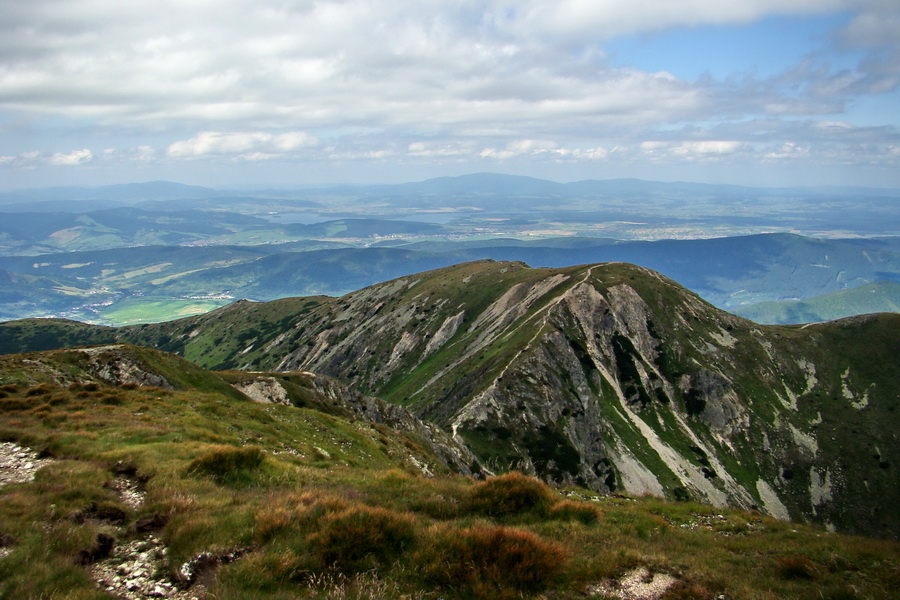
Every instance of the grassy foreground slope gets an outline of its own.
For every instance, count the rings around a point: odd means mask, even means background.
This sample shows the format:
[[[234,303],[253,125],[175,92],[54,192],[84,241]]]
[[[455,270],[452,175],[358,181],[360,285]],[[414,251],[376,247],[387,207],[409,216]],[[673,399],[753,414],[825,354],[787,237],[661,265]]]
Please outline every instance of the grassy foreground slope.
[[[628,496],[599,497],[578,487],[555,489],[516,474],[480,482],[455,475],[413,437],[386,426],[328,411],[340,394],[322,394],[307,374],[279,374],[286,404],[256,403],[227,384],[242,384],[266,374],[209,373],[171,355],[136,347],[110,346],[88,349],[0,357],[0,438],[42,453],[34,480],[0,486],[0,597],[22,599],[103,599],[117,597],[96,582],[98,574],[125,568],[147,557],[119,554],[122,549],[157,539],[155,573],[146,576],[171,590],[167,596],[229,599],[417,599],[612,598],[623,575],[636,572],[661,583],[665,599],[704,598],[890,598],[900,581],[900,547],[897,543],[844,536],[768,518],[757,513]],[[130,483],[133,494],[123,494],[123,481]]]

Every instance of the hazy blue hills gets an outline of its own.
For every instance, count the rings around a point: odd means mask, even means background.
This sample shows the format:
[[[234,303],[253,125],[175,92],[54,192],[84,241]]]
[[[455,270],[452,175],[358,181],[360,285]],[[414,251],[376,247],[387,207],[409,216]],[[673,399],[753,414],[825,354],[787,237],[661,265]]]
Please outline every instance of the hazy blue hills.
[[[733,310],[736,314],[760,323],[769,324],[796,324],[832,320],[865,313],[900,312],[900,284],[896,281],[880,281],[851,289],[838,291],[804,300],[775,302],[765,302],[738,307]]]
[[[393,185],[335,186],[223,190],[161,182],[87,188],[53,188],[0,193],[0,210],[9,216],[0,221],[0,268],[9,274],[0,285],[0,318],[59,316],[116,323],[123,302],[129,303],[128,321],[167,318],[205,310],[241,297],[263,300],[309,294],[339,295],[387,279],[467,261],[485,259],[521,261],[536,267],[557,267],[600,262],[628,262],[651,268],[679,281],[719,307],[732,310],[748,304],[800,300],[878,282],[899,280],[900,191],[857,188],[765,188],[624,179],[563,183],[489,172]],[[152,316],[142,315],[137,298],[157,303]],[[854,301],[847,301],[844,309],[855,315]]]
[[[364,238],[380,236],[435,235],[445,232],[444,228],[436,224],[420,222],[378,219],[341,219],[312,224],[289,224],[284,227],[286,232],[304,238]]]
[[[397,277],[420,271],[444,267],[458,262],[459,255],[450,253],[434,254],[394,248],[345,248],[282,253],[231,266],[214,268],[176,278],[158,286],[160,292],[175,295],[194,293],[209,295],[226,292],[237,298],[268,299],[297,295],[297,290],[303,290],[302,295],[338,295],[370,285],[374,282]]]
[[[214,245],[238,244],[252,246],[325,238],[363,238],[437,234],[445,232],[439,225],[419,222],[377,219],[340,219],[310,224],[289,223],[280,224],[254,216],[226,211],[181,210],[176,212],[151,211],[133,207],[120,207],[82,213],[55,212],[51,213],[24,212],[0,221],[0,254],[28,256],[47,253],[110,249],[133,246],[203,244]]]
[[[199,211],[157,212],[130,207],[120,207],[82,213],[54,212],[50,213],[24,212],[0,220],[0,253],[8,255],[30,255],[43,253],[116,248],[123,246],[165,244],[177,245],[203,240],[216,236],[223,236],[270,227],[270,222],[252,216],[226,212],[203,212]]]
[[[717,306],[730,310],[761,302],[803,299],[878,282],[900,281],[900,239],[820,240],[793,235],[773,234],[700,240],[622,241],[574,237],[527,241],[503,239],[407,243],[401,236],[365,247],[313,239],[304,241],[248,246],[150,246],[0,258],[0,268],[8,272],[7,282],[0,281],[0,291],[8,301],[0,304],[0,317],[8,319],[35,316],[63,316],[109,323],[103,316],[128,299],[171,301],[179,312],[185,299],[215,298],[214,306],[239,298],[262,300],[304,295],[339,295],[388,279],[479,259],[521,261],[535,267],[560,267],[599,262],[629,262],[651,268],[681,282]],[[312,226],[314,233],[342,236],[350,230],[390,232],[383,227],[393,224],[427,231],[433,225],[407,222],[336,221]],[[840,316],[869,312],[869,304],[857,303],[849,295]],[[153,319],[170,318],[184,313],[167,314],[164,306]]]
[[[51,211],[88,210],[115,205],[151,200],[198,198],[204,198],[229,195],[214,189],[165,181],[122,184],[94,187],[69,186],[19,190],[0,193],[0,212],[38,211],[42,212]]]

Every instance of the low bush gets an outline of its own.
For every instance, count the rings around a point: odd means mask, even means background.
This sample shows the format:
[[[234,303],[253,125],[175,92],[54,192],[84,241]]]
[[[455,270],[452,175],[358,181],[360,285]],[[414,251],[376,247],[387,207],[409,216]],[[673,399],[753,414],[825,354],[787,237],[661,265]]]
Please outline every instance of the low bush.
[[[261,448],[253,446],[243,448],[224,445],[215,446],[199,457],[193,460],[189,465],[187,470],[189,474],[209,476],[217,480],[227,480],[244,473],[258,469],[262,464],[265,458],[265,453]]]
[[[496,517],[526,513],[535,513],[541,515],[545,515],[555,500],[554,494],[547,485],[535,478],[526,476],[517,472],[511,472],[473,485],[467,505],[468,510],[473,513]]]
[[[440,587],[466,590],[475,597],[502,600],[518,597],[523,593],[536,593],[546,588],[561,572],[567,564],[567,552],[558,544],[547,541],[532,533],[514,528],[482,525],[462,530],[449,527],[432,530],[432,538],[428,548],[418,553],[416,559],[425,578]]]
[[[376,508],[365,506],[355,506],[342,511],[326,515],[320,522],[320,531],[309,536],[309,541],[312,547],[325,566],[332,566],[351,571],[361,571],[385,564],[413,545],[416,537],[416,523],[411,517],[381,508]]]

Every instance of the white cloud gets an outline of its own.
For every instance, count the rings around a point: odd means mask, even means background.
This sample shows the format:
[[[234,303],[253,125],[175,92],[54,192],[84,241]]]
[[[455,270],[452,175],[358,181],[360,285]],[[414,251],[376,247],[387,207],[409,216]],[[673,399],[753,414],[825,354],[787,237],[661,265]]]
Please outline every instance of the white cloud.
[[[49,158],[48,162],[53,165],[61,165],[70,166],[77,165],[89,162],[93,160],[93,153],[88,149],[82,149],[73,151],[67,154],[59,153],[55,153]]]
[[[777,148],[765,153],[764,158],[770,160],[778,160],[804,158],[810,154],[810,147],[793,142],[786,142]]]
[[[276,135],[263,132],[221,132],[205,131],[192,138],[171,144],[166,152],[169,157],[186,158],[213,155],[239,155],[254,160],[272,157],[300,149],[311,148],[319,145],[319,139],[302,132],[292,132]]]
[[[396,156],[412,162],[544,161],[689,160],[706,162],[753,157],[764,143],[768,154],[788,154],[780,145],[788,139],[804,144],[816,138],[847,145],[864,136],[872,149],[896,143],[896,115],[880,131],[797,124],[816,114],[815,121],[837,121],[858,95],[895,93],[900,83],[900,62],[897,58],[900,5],[896,0],[494,0],[295,0],[161,0],[153,4],[102,0],[58,0],[5,5],[0,23],[0,116],[15,116],[0,123],[78,120],[72,131],[91,130],[104,143],[97,155],[46,151],[31,159],[6,142],[0,165],[132,162],[144,166],[204,158],[251,161],[385,160]],[[686,81],[667,71],[665,56],[653,70],[612,66],[602,45],[611,37],[702,25],[747,24],[771,17],[834,14],[841,10],[853,15],[834,40],[868,54],[856,67],[836,69],[814,57],[779,77]],[[691,131],[714,121],[735,126],[721,131]],[[767,124],[770,134],[751,130],[747,123]],[[640,145],[645,140],[661,140],[658,147]]]
[[[861,3],[863,11],[853,17],[846,27],[840,32],[840,40],[847,45],[864,48],[875,48],[887,46],[897,46],[900,42],[900,4],[893,0],[865,0]]]
[[[716,161],[729,155],[748,150],[750,145],[744,142],[731,140],[705,140],[701,141],[683,141],[679,142],[663,141],[645,141],[640,144],[640,149],[643,154],[656,160],[669,160],[674,159],[692,161],[700,160],[705,161]]]
[[[433,158],[471,157],[475,154],[473,142],[463,143],[427,143],[419,141],[410,143],[407,148],[407,154],[412,157]]]

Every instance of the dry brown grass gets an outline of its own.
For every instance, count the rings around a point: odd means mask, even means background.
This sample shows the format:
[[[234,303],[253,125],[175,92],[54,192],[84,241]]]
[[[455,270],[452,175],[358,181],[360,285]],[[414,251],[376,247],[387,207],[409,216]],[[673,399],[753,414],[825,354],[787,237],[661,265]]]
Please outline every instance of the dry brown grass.
[[[529,477],[517,472],[512,472],[475,484],[471,490],[466,507],[470,513],[496,517],[530,513],[541,516],[546,514],[557,498],[554,492],[544,483],[533,477]]]
[[[602,515],[599,510],[595,505],[585,502],[580,502],[568,500],[564,500],[555,504],[551,509],[549,515],[552,519],[568,521],[576,521],[588,525],[594,524],[600,521]]]
[[[340,568],[350,572],[361,571],[385,564],[402,553],[413,545],[416,539],[416,523],[412,517],[381,508],[376,508],[360,505],[338,512],[328,514],[320,521],[320,530],[309,537],[310,544],[324,565]]]
[[[488,525],[478,525],[465,529],[447,526],[431,528],[429,546],[417,554],[415,561],[426,579],[441,587],[466,589],[476,598],[504,599],[514,598],[523,593],[534,593],[542,591],[566,568],[569,554],[559,544],[543,539],[533,533],[516,528]]]

